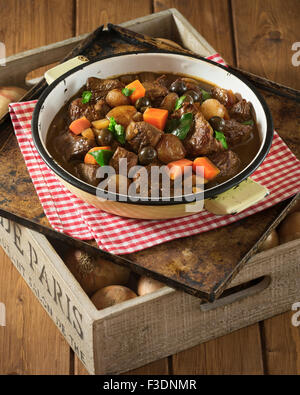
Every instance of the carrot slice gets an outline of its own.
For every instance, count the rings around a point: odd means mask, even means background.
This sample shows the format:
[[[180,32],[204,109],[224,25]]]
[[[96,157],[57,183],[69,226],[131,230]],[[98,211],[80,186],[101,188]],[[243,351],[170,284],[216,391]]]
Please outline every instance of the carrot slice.
[[[220,172],[220,170],[206,157],[199,157],[194,160],[193,165],[193,171],[198,174],[202,175],[206,180],[211,180],[215,178]]]
[[[127,89],[133,90],[133,91],[130,96],[129,96],[132,103],[134,103],[140,98],[145,96],[146,91],[144,87],[140,81],[139,80],[135,80],[126,86]]]
[[[70,124],[69,128],[74,134],[78,135],[83,131],[86,129],[88,129],[91,125],[90,121],[84,116],[84,117],[75,120]]]
[[[111,147],[109,146],[104,146],[100,147],[94,147],[88,151],[89,152],[85,155],[84,162],[84,163],[88,164],[92,164],[96,165],[97,163],[96,159],[92,156],[94,155],[90,155],[91,152],[94,152],[100,150],[107,150],[111,151]]]
[[[194,163],[190,160],[186,159],[181,159],[181,160],[170,162],[167,166],[169,170],[169,178],[173,180],[180,176],[184,174],[184,168],[187,167],[194,165],[192,164]]]
[[[149,108],[144,112],[143,117],[144,121],[147,122],[161,130],[164,130],[168,116],[168,110],[161,109],[155,108]]]

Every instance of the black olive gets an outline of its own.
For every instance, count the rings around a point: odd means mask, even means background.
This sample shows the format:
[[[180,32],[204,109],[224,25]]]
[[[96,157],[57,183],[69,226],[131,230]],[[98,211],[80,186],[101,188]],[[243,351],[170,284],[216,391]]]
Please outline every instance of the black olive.
[[[157,157],[157,151],[151,146],[145,146],[140,150],[138,155],[139,161],[142,165],[147,165],[153,162]]]
[[[209,119],[209,121],[210,124],[214,130],[218,131],[223,132],[225,127],[225,122],[223,118],[216,116],[213,117]]]
[[[187,90],[185,94],[186,95],[188,95],[192,97],[194,101],[195,102],[200,101],[201,98],[201,94],[198,92],[194,90]]]
[[[103,129],[99,130],[95,130],[96,138],[97,142],[99,145],[100,146],[108,146],[112,144],[114,140],[114,137],[111,131],[107,129]]]
[[[147,107],[151,107],[151,101],[145,96],[141,98],[140,98],[136,101],[135,106],[138,111],[143,112],[145,111]]]
[[[193,104],[194,102],[194,100],[192,96],[188,94],[183,95],[186,96],[184,100],[184,103],[189,104]]]
[[[183,95],[187,90],[186,84],[180,79],[178,79],[172,83],[169,90],[172,92],[176,92],[179,96]]]

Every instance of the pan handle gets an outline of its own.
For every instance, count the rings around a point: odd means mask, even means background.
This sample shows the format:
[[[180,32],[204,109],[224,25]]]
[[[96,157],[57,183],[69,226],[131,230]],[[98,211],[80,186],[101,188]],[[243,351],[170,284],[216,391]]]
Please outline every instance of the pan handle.
[[[77,56],[48,70],[44,75],[45,79],[49,86],[54,80],[55,80],[59,77],[64,74],[68,71],[72,69],[89,61],[89,59],[83,56]]]

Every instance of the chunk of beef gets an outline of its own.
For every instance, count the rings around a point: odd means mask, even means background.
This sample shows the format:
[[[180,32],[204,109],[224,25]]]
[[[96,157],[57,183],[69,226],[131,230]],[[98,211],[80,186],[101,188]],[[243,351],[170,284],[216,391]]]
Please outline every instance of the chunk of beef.
[[[201,88],[198,81],[194,79],[186,77],[181,77],[182,80],[186,86],[187,90],[193,90],[199,93],[201,93]]]
[[[76,167],[77,170],[81,179],[91,185],[96,186],[100,183],[101,179],[97,177],[97,172],[100,166],[91,164],[79,163]]]
[[[243,122],[251,119],[252,118],[251,111],[251,104],[244,99],[242,99],[233,105],[230,110],[230,117],[235,119],[240,122]]]
[[[162,75],[155,80],[155,83],[157,83],[167,88],[168,90],[169,88],[169,80],[167,76],[167,75],[164,74]]]
[[[97,113],[99,117],[98,120],[101,116],[101,118],[104,118],[107,113],[108,112],[110,111],[110,107],[104,99],[99,99],[94,106],[94,108]]]
[[[233,90],[228,90],[218,87],[213,87],[211,91],[211,94],[214,99],[216,99],[222,104],[226,107],[229,108],[236,103],[237,99],[235,95],[232,91]]]
[[[220,171],[218,177],[232,177],[238,173],[240,171],[241,167],[241,162],[237,154],[230,150],[227,151],[219,152],[209,156],[209,158],[215,165]]]
[[[139,166],[139,168],[133,177],[133,183],[136,184],[136,192],[141,195],[146,197],[151,195],[156,197],[160,196],[164,185],[166,180],[169,181],[169,177],[166,166],[162,166],[162,165],[158,160],[146,166]],[[159,169],[160,173],[158,177],[153,176],[151,179],[151,171],[156,165]],[[147,189],[145,184],[141,184],[146,170],[148,178],[148,182]],[[167,187],[167,185],[164,186]]]
[[[194,119],[194,128],[190,131],[188,135],[184,141],[184,145],[187,151],[190,156],[195,157],[201,155],[208,155],[220,151],[224,150],[223,146],[221,142],[215,139],[214,135],[214,131],[209,123],[200,112],[196,112]]]
[[[154,126],[146,122],[142,121],[143,122],[131,122],[126,130],[126,138],[127,142],[130,147],[134,152],[138,153],[141,148],[145,146],[149,146],[155,147],[163,135],[163,132]]]
[[[87,103],[82,103],[82,98],[77,98],[70,103],[69,110],[69,116],[71,121],[73,121],[84,116],[91,122],[105,117],[106,113],[110,110],[110,108],[103,99],[98,100],[95,105]]]
[[[183,114],[190,113],[195,114],[199,112],[200,112],[200,103],[195,103],[191,104],[187,103],[183,103],[183,105],[178,110],[174,111],[171,115],[172,118],[175,118],[180,119]]]
[[[225,120],[225,127],[223,132],[226,138],[227,143],[231,147],[233,147],[246,142],[251,138],[253,129],[251,125],[244,125],[240,123],[233,119],[229,120]]]
[[[153,107],[158,106],[161,102],[162,100],[169,92],[167,88],[159,83],[155,82],[152,82],[146,81],[142,83],[146,91],[146,97],[148,97],[151,101]]]
[[[168,110],[169,113],[171,113],[173,112],[177,101],[179,97],[177,94],[178,93],[170,93],[166,96],[165,96],[160,105],[160,108]]]
[[[121,89],[125,86],[120,80],[116,79],[100,79],[95,77],[91,77],[89,78],[88,78],[86,86],[88,91],[89,89],[92,93],[92,99],[93,101],[97,101],[100,99],[104,98],[110,90],[115,89]]]
[[[77,136],[71,132],[65,130],[65,132],[57,136],[55,140],[55,145],[57,150],[66,162],[67,161],[77,159],[83,159],[85,155],[89,150],[95,146],[95,143],[91,140],[89,140],[81,136]]]
[[[163,135],[156,147],[159,160],[164,163],[167,164],[170,162],[182,159],[185,157],[186,151],[180,139],[176,136],[172,134],[163,134]]]
[[[120,160],[124,158],[127,159],[127,174],[132,167],[137,165],[138,161],[138,156],[134,153],[129,151],[122,147],[118,147],[114,153],[109,163],[116,171],[118,174],[120,169],[119,167],[121,163]]]

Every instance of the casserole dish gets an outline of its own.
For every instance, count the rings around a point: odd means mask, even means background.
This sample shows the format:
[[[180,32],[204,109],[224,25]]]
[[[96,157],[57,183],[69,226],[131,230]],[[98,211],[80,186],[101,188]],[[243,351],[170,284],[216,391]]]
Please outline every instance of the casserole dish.
[[[259,201],[267,194],[266,189],[248,179],[262,162],[269,151],[273,136],[273,125],[270,112],[263,98],[250,83],[236,73],[220,65],[201,57],[183,54],[158,51],[152,51],[145,53],[124,53],[84,63],[68,71],[53,81],[40,97],[34,111],[32,122],[32,132],[35,145],[42,158],[66,187],[78,197],[98,208],[111,213],[132,218],[159,219],[180,217],[190,215],[203,209],[203,201],[208,210],[220,214],[226,214],[240,211]],[[191,196],[184,196],[180,199],[172,197],[168,198],[151,198],[132,201],[117,193],[108,193],[106,199],[99,197],[96,187],[90,185],[71,174],[60,166],[50,154],[46,147],[46,137],[52,121],[62,106],[70,100],[81,88],[89,77],[95,77],[103,79],[126,73],[137,73],[142,71],[179,73],[207,81],[226,89],[230,89],[251,103],[255,112],[257,125],[260,138],[260,146],[256,155],[250,164],[236,175],[230,179],[195,195],[195,201],[191,201]],[[217,205],[222,199],[222,206]],[[230,202],[235,202],[232,206]]]

